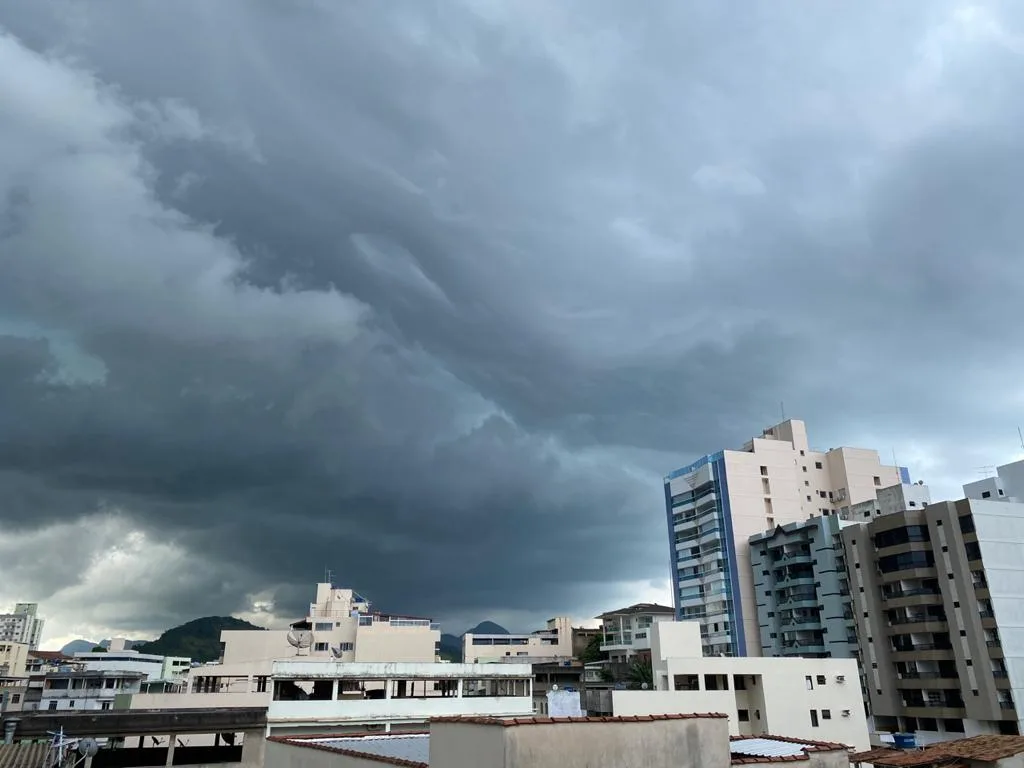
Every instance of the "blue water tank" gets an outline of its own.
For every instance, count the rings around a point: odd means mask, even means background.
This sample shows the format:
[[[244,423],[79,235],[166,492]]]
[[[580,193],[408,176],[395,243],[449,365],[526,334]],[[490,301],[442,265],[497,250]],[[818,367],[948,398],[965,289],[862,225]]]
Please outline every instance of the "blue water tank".
[[[914,748],[916,743],[914,733],[893,733],[894,746],[899,749],[910,749]]]

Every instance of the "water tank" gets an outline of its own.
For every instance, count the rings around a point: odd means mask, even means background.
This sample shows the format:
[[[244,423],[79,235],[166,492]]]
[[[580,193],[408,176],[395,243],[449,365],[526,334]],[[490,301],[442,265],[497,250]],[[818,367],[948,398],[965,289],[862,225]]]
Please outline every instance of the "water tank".
[[[916,743],[915,738],[915,734],[911,733],[893,733],[894,746],[899,749],[913,749]]]

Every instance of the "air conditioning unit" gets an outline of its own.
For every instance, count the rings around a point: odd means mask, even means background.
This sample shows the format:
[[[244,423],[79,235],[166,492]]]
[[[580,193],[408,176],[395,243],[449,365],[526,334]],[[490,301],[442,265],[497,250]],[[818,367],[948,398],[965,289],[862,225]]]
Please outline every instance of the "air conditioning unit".
[[[845,675],[837,675],[834,680],[838,683],[844,683],[845,681]]]
[[[847,709],[841,711],[841,713],[842,717],[847,718],[851,716],[851,711]]]

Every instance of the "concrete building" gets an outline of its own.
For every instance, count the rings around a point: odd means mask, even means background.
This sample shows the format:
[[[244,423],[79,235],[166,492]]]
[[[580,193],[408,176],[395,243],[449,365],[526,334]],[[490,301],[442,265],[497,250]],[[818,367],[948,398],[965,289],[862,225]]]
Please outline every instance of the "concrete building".
[[[857,663],[855,659],[821,658],[703,657],[699,623],[695,622],[661,622],[652,627],[652,663],[654,690],[614,690],[610,693],[612,716],[659,715],[682,712],[718,712],[728,715],[730,732],[735,735],[752,737],[783,733],[801,739],[821,739],[840,742],[862,749],[869,747],[869,731],[859,683]],[[588,714],[598,714],[599,708],[588,690],[587,707]]]
[[[182,680],[186,678],[191,667],[191,660],[183,657],[167,657],[155,654],[146,654],[127,648],[127,641],[118,638],[111,641],[110,648],[106,651],[76,653],[74,657],[88,671],[127,671],[138,672],[144,675],[144,680]]]
[[[269,729],[275,733],[312,733],[377,730],[388,731],[421,727],[434,716],[522,716],[534,713],[532,666],[525,664],[487,664],[348,662],[294,657],[274,662],[270,677],[261,679],[194,676],[191,693],[144,693],[131,696],[131,710],[242,707],[267,706]],[[212,667],[199,667],[195,672],[208,672]]]
[[[49,711],[76,710],[108,710],[113,708],[115,697],[127,694],[131,695],[139,692],[144,675],[138,672],[110,671],[59,671],[46,674],[44,679],[39,709]]]
[[[923,743],[982,734],[1017,734],[1021,728],[1019,702],[1024,701],[1024,520],[1024,505],[1008,502],[964,499],[877,517],[869,523],[842,529],[858,636],[874,729],[879,732],[911,732]]]
[[[18,642],[0,641],[0,677],[15,678],[21,678],[26,676],[29,648],[27,644]]]
[[[700,621],[707,655],[760,655],[761,642],[749,550],[749,537],[787,523],[803,521],[813,515],[833,515],[844,507],[875,499],[877,489],[911,481],[906,469],[881,464],[877,451],[857,448],[836,448],[821,452],[810,447],[803,421],[790,420],[766,429],[739,450],[724,450],[704,457],[667,475],[664,480],[671,560],[671,575],[677,619]]]
[[[638,656],[650,659],[651,653],[651,627],[656,623],[664,621],[673,621],[675,612],[673,608],[649,603],[639,603],[620,609],[604,613],[596,618],[602,622],[603,641],[600,647],[612,663],[626,663]]]
[[[44,624],[44,620],[38,617],[38,603],[17,603],[13,612],[8,614],[0,614],[0,642],[10,642],[26,644],[30,650],[36,650],[39,644]]]
[[[487,663],[509,659],[535,660],[539,662],[573,658],[574,652],[573,628],[570,617],[554,617],[548,621],[545,629],[526,634],[474,634],[468,633],[463,636],[463,663]]]
[[[776,526],[773,530],[750,537],[750,556],[757,606],[761,655],[854,658],[858,652],[847,576],[843,560],[843,551],[839,534],[841,527],[851,525],[834,515],[813,517],[805,521]]]
[[[963,485],[963,491],[966,498],[971,499],[1001,501],[1024,502],[1024,460],[1001,465],[995,468],[996,475]]]
[[[877,748],[864,752],[854,753],[849,756],[850,763],[856,766],[867,765],[879,768],[948,768],[954,766],[970,766],[974,768],[1018,768],[1024,760],[1024,737],[1012,735],[982,735],[937,743],[922,749],[907,749]]]
[[[930,502],[930,489],[921,481],[912,484],[904,483],[877,490],[876,498],[842,508],[838,511],[841,519],[853,522],[863,522],[878,516],[900,512],[910,509],[925,508]]]
[[[619,768],[630,766],[649,768],[719,768],[785,761],[806,763],[809,768],[845,768],[849,764],[847,747],[842,744],[777,737],[753,739],[731,739],[721,714],[675,714],[644,718],[531,718],[525,719],[445,718],[432,721],[429,732],[397,736],[323,737],[270,737],[266,752],[267,764],[287,768],[379,768],[382,763],[415,768]]]

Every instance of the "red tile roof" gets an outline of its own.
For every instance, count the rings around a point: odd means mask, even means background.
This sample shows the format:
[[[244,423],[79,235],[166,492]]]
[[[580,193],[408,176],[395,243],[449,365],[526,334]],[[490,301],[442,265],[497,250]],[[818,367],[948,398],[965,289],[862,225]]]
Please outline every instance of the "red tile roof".
[[[657,715],[606,717],[518,717],[508,718],[455,716],[432,718],[430,723],[459,723],[508,727],[524,725],[533,725],[575,723],[630,723],[705,718],[723,719],[729,716],[721,713],[693,713],[691,714],[663,714]]]
[[[751,739],[764,739],[788,743],[803,745],[807,747],[809,752],[826,751],[835,751],[837,750],[848,751],[853,747],[837,742],[831,742],[768,734],[755,734],[753,735],[736,735],[730,736],[730,741],[739,741]]]

